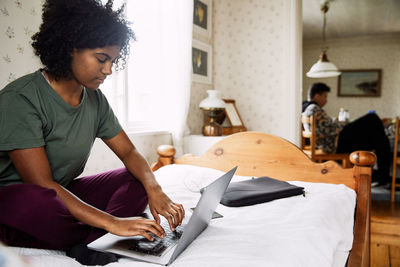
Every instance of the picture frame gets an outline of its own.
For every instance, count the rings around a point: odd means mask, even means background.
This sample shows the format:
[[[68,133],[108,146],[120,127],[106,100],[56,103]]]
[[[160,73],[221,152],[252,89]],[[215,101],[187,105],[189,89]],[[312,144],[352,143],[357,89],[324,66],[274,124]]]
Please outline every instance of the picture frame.
[[[212,0],[194,0],[193,19],[193,32],[201,35],[210,39],[211,39],[212,33]]]
[[[381,97],[381,83],[382,69],[359,69],[357,70],[340,70],[341,74],[338,79],[338,97]]]
[[[205,43],[197,40],[193,40],[192,43],[192,81],[199,83],[212,84],[212,49],[211,45]]]
[[[247,130],[239,113],[235,103],[235,100],[231,99],[223,99],[226,105],[225,110],[226,119],[228,120],[230,126],[228,127],[223,127],[223,135],[234,134],[232,133],[242,132]]]

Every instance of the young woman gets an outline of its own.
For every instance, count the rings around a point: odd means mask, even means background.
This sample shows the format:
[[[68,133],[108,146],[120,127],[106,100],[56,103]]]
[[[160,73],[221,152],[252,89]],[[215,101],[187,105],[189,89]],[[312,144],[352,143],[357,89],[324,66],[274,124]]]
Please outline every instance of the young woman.
[[[150,232],[161,238],[166,234],[160,224],[159,214],[167,218],[172,230],[181,223],[185,213],[182,205],[175,203],[162,191],[146,161],[138,152],[123,130],[103,94],[98,88],[112,71],[113,65],[123,67],[129,48],[129,41],[135,37],[127,21],[123,20],[122,9],[113,12],[111,0],[104,6],[97,0],[47,0],[43,6],[42,22],[39,32],[32,37],[34,51],[40,58],[45,68],[20,78],[6,86],[0,93],[0,240],[9,245],[69,250],[78,244],[87,244],[107,232],[122,236],[141,235],[151,240]],[[87,177],[76,179],[82,172],[96,137],[101,138],[121,160],[126,168]],[[148,203],[154,220],[136,217],[142,213]]]

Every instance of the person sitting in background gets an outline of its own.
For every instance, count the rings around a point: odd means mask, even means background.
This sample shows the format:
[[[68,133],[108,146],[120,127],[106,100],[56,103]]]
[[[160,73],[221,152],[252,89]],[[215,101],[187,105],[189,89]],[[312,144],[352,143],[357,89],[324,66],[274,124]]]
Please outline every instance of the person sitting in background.
[[[391,158],[390,145],[389,140],[385,133],[383,125],[381,120],[375,112],[371,112],[349,123],[345,122],[340,122],[328,116],[323,107],[327,102],[328,93],[330,92],[330,88],[325,83],[313,83],[308,90],[308,101],[304,101],[302,105],[302,116],[316,116],[316,148],[321,149],[326,153],[350,153],[357,150],[362,150],[373,151],[377,156],[377,163],[378,169],[373,172],[373,178],[374,185],[386,185],[390,180],[389,172],[390,170]]]

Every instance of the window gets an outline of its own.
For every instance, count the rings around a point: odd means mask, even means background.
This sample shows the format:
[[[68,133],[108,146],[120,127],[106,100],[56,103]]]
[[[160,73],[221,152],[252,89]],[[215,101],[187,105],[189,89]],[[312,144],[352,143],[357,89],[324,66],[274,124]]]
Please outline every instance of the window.
[[[137,41],[131,44],[130,55],[125,70],[116,72],[102,86],[103,90],[121,123],[127,131],[162,130],[167,130],[171,132],[175,140],[180,140],[184,131],[190,100],[191,74],[191,54],[193,19],[193,1],[181,0],[128,0],[126,7],[128,20],[132,22],[132,28],[135,33]]]
[[[137,41],[131,42],[130,51],[130,55],[124,70],[114,71],[113,75],[109,77],[101,88],[109,101],[116,115],[125,129],[133,131],[148,130],[153,129],[162,130],[163,126],[159,121],[161,105],[163,90],[162,80],[160,76],[161,68],[160,60],[162,59],[162,52],[167,44],[163,42],[161,28],[162,22],[157,10],[158,1],[152,0],[127,0],[126,11],[128,20],[132,22],[131,26],[136,36]]]

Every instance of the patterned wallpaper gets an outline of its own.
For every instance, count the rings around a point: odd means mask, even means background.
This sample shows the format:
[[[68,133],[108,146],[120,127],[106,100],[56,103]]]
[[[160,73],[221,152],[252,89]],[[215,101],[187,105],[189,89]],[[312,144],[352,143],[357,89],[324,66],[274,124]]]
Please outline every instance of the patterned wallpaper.
[[[190,102],[188,117],[187,121],[187,125],[189,129],[190,134],[201,134],[202,130],[203,122],[203,118],[204,120],[203,114],[199,107],[200,101],[207,97],[207,93],[206,91],[210,89],[214,89],[212,85],[206,84],[196,83],[192,83]],[[226,97],[223,94],[222,97]]]
[[[36,70],[41,67],[40,62],[33,52],[31,45],[31,36],[38,30],[41,20],[41,9],[42,1],[37,0],[33,1],[23,0],[2,0],[0,3],[0,40],[1,46],[0,57],[0,89],[10,82],[23,75]]]
[[[287,17],[288,1],[278,0],[213,0],[213,37],[211,41],[213,45],[213,86],[198,84],[193,84],[191,94],[191,101],[188,122],[191,133],[201,133],[201,127],[203,123],[203,118],[198,106],[200,101],[207,96],[206,90],[210,88],[220,90],[223,98],[236,99],[236,105],[244,123],[248,130],[262,131],[282,136],[286,128],[283,118],[286,110],[283,104],[288,93],[285,86],[284,66],[285,62],[284,56],[287,38],[285,28]]]
[[[307,99],[307,91],[310,85],[315,82],[325,82],[331,89],[325,109],[330,116],[337,116],[340,108],[343,107],[349,110],[350,118],[354,119],[366,113],[372,109],[376,111],[380,117],[391,117],[400,116],[400,46],[400,36],[383,36],[379,37],[362,37],[328,41],[329,48],[327,54],[329,60],[336,64],[339,69],[382,69],[381,97],[337,97],[337,88],[338,78],[312,79],[305,76],[305,74],[316,61],[319,57],[320,49],[318,44],[305,44],[303,51],[303,99]]]
[[[285,123],[285,100],[287,92],[285,86],[285,51],[287,38],[285,26],[288,18],[287,11],[289,1],[279,0],[233,0],[215,1],[214,48],[214,87],[222,92],[224,97],[235,99],[237,107],[246,127],[250,130],[261,131],[282,136],[286,128]]]
[[[0,0],[0,40],[1,46],[0,57],[0,90],[6,85],[17,78],[36,70],[41,67],[40,61],[34,54],[31,45],[31,36],[38,31],[41,21],[41,8],[43,0]],[[84,175],[98,172],[121,166],[122,163],[113,154],[101,141],[97,140],[94,146],[88,163],[85,170]],[[157,159],[156,148],[162,144],[171,144],[171,134],[167,133],[144,134],[129,134],[129,136],[137,148],[150,163]]]

